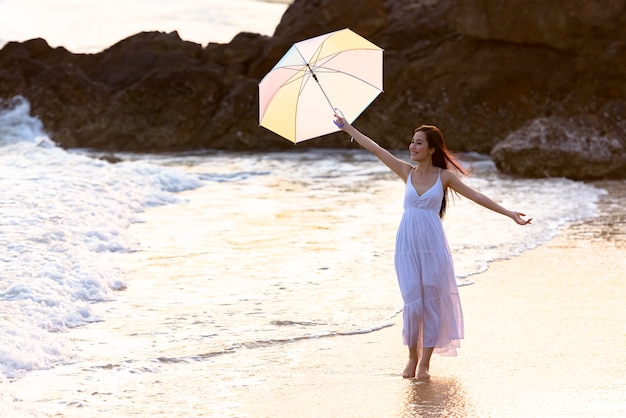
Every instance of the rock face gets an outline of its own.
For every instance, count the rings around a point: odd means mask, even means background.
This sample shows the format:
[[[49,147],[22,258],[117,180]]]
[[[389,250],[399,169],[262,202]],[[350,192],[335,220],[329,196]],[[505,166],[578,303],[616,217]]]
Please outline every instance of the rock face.
[[[625,163],[592,144],[603,143],[619,153],[626,145],[626,0],[418,0],[409,2],[402,0],[294,0],[271,37],[242,32],[228,44],[199,45],[181,40],[176,33],[139,33],[96,55],[73,54],[62,48],[50,48],[43,39],[7,44],[0,52],[0,99],[20,94],[27,98],[55,141],[66,147],[91,147],[109,150],[159,151],[204,148],[251,150],[295,149],[291,143],[258,126],[258,82],[294,42],[347,26],[385,49],[385,91],[354,124],[386,147],[404,149],[414,127],[425,122],[441,127],[452,150],[492,152],[501,170],[522,175],[568,176],[573,178],[626,177]],[[297,147],[352,147],[342,133],[301,143]],[[556,142],[573,157],[561,163],[553,157]],[[527,151],[535,152],[534,169],[525,155]]]
[[[245,75],[245,68],[239,61],[253,58],[268,40],[258,35],[241,34],[228,45],[211,44],[204,48],[197,44],[181,40],[177,33],[166,34],[153,32],[137,34],[98,54],[90,55],[72,54],[62,48],[51,49],[42,38],[20,44],[8,43],[0,53],[0,98],[8,98],[20,93],[31,102],[33,113],[40,117],[56,142],[66,147],[88,147],[107,150],[154,151],[212,148],[236,149],[245,147],[239,126],[248,127],[255,113],[257,81]],[[260,128],[251,125],[246,132]]]
[[[495,146],[491,153],[497,167],[503,171],[526,177],[565,177],[578,180],[605,178],[618,178],[626,165],[626,147],[615,132],[608,131],[606,125],[598,118],[591,115],[568,118],[551,117],[535,119],[509,135]]]

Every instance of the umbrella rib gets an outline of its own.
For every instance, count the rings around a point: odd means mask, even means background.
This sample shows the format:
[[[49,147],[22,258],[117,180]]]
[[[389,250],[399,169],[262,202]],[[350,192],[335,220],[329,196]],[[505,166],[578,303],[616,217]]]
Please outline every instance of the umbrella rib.
[[[273,98],[280,89],[281,88],[295,82],[297,82],[301,80],[305,77],[306,74],[301,75],[303,76],[293,78],[291,77],[285,82],[281,84],[279,88],[275,90],[271,97]],[[300,66],[284,66],[280,68],[282,69],[294,70],[294,73],[301,72],[302,67]],[[298,90],[302,91],[302,87]],[[271,98],[270,101],[272,100]]]
[[[306,72],[301,75],[297,77],[291,77],[285,82],[280,85],[281,88],[295,82],[298,82],[307,77],[307,73]],[[293,72],[295,73],[302,72],[302,66],[283,66],[285,67],[281,67],[281,69],[286,69],[295,71]],[[315,74],[311,71],[308,71],[313,75]]]
[[[347,76],[358,80],[374,88],[383,91],[379,87],[367,81],[360,77],[358,77],[353,74],[343,71],[336,69],[328,68],[324,66],[345,51],[342,51],[337,53],[330,56],[324,58],[324,61],[320,65],[312,64],[316,69],[317,73],[327,73],[325,74],[335,73],[342,74]]]
[[[313,77],[327,101],[334,113],[335,109],[335,108],[332,104],[328,96],[324,90],[315,73],[309,63],[302,54],[298,48],[296,48],[296,50],[302,59],[309,71],[312,77]]]
[[[378,90],[382,91],[379,87],[375,85],[360,77],[358,77],[350,73],[345,72],[340,70],[329,69],[323,68],[327,71],[318,71],[318,73],[331,74],[333,73],[342,74],[354,79],[358,80]]]
[[[302,82],[299,89],[298,95],[299,97],[306,85],[310,79],[307,72],[303,72],[301,76],[295,77],[291,77],[285,82],[280,86],[281,88],[295,82]],[[295,73],[302,72],[302,64],[297,66],[288,66],[280,67],[283,69],[293,70]],[[324,94],[330,105],[330,102],[324,91],[318,81],[318,85]],[[296,108],[298,107],[298,103],[296,100]],[[315,74],[311,71],[308,71],[313,75]],[[294,114],[297,114],[297,110]],[[308,67],[308,63],[306,66]],[[332,109],[332,103],[331,106]]]

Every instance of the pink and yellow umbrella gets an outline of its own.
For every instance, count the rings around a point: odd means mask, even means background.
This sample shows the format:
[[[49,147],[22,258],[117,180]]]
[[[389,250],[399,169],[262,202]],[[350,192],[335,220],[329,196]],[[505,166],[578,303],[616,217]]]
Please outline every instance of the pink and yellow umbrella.
[[[295,143],[338,131],[340,129],[334,123],[334,114],[340,112],[351,124],[383,90],[383,50],[349,29],[344,29],[295,43],[259,84],[259,124]]]

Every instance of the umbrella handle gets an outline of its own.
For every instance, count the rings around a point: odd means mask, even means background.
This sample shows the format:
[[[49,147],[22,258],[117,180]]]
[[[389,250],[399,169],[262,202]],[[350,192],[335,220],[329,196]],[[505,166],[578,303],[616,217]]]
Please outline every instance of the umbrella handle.
[[[334,108],[335,113],[345,119],[345,117],[342,111],[338,108]],[[343,125],[340,124],[335,121],[333,121],[333,122],[338,128],[343,129]],[[354,140],[354,139],[355,138],[351,137],[351,142],[355,141]]]
[[[342,111],[338,108],[334,108],[335,114],[340,116],[341,117],[345,119],[345,117]],[[333,121],[333,122],[338,128],[343,129],[343,125],[337,122],[338,121]]]

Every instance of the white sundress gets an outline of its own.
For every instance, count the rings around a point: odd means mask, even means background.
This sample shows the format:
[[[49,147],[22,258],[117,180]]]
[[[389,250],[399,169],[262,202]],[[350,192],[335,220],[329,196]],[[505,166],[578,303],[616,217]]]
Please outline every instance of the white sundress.
[[[418,348],[434,347],[434,353],[446,356],[454,356],[464,334],[464,323],[459,294],[455,278],[453,262],[439,212],[444,194],[440,173],[434,185],[420,196],[414,189],[410,173],[407,178],[403,213],[396,237],[395,268],[400,289],[404,303],[403,316],[403,337],[405,345],[412,347],[418,344]]]

